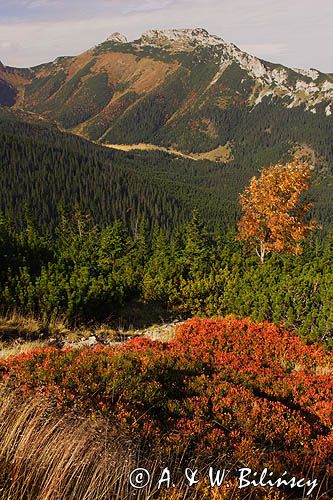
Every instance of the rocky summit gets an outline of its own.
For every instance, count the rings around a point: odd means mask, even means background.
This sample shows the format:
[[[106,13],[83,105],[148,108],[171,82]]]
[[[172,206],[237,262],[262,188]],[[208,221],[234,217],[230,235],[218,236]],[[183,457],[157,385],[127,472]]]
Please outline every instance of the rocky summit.
[[[140,37],[140,45],[163,46],[165,47],[178,45],[179,49],[182,48],[185,50],[189,49],[193,49],[197,46],[212,46],[221,45],[225,43],[219,36],[210,35],[205,29],[199,28],[191,29],[159,30],[150,30],[146,32]]]

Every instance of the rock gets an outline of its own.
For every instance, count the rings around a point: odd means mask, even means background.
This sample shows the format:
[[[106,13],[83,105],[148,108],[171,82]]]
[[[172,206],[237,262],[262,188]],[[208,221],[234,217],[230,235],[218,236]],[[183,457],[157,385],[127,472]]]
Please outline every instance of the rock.
[[[165,44],[177,44],[185,49],[193,49],[193,47],[198,45],[205,46],[211,46],[220,45],[224,43],[223,39],[214,35],[210,35],[205,29],[199,28],[193,29],[182,29],[160,30],[151,30],[147,31],[140,37],[140,45],[155,45],[162,46]]]
[[[111,41],[117,43],[127,43],[128,40],[127,39],[124,35],[118,32],[113,32],[107,39],[107,41]]]
[[[98,344],[97,339],[95,335],[93,335],[88,338],[89,339],[81,340],[78,345],[80,346],[89,347],[94,347]]]

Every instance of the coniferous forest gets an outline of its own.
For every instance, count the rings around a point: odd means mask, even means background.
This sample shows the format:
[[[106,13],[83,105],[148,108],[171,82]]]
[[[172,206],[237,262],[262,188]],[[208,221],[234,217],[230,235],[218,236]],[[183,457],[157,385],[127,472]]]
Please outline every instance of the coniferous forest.
[[[240,172],[233,166],[173,158],[161,153],[152,153],[150,157],[143,153],[127,154],[101,148],[75,136],[61,133],[54,127],[20,121],[4,113],[1,125],[1,207],[3,211],[1,222],[1,302],[3,310],[16,310],[48,319],[62,317],[70,321],[116,320],[125,305],[134,300],[155,303],[185,318],[195,315],[223,315],[230,314],[283,324],[297,331],[308,341],[332,342],[332,239],[329,191],[318,173],[311,197],[315,200],[312,212],[321,226],[305,243],[303,252],[300,256],[272,255],[263,267],[258,264],[256,255],[246,245],[235,240],[240,212],[238,194],[252,170],[244,167]]]
[[[98,224],[109,224],[120,218],[134,233],[142,216],[144,216],[150,229],[156,224],[171,231],[180,224],[189,220],[193,209],[197,208],[211,231],[234,229],[240,217],[240,207],[238,197],[251,178],[272,162],[286,161],[292,156],[285,153],[285,146],[276,150],[275,139],[271,145],[260,144],[260,148],[240,147],[233,161],[226,164],[201,160],[197,161],[170,155],[162,152],[122,152],[95,145],[74,135],[62,133],[52,124],[29,122],[25,119],[18,119],[4,109],[0,114],[0,173],[1,177],[0,210],[11,215],[18,223],[26,206],[39,227],[51,232],[55,227],[59,207],[79,205],[83,211],[91,214]],[[331,160],[318,161],[313,186],[309,196],[314,202],[314,211],[311,215],[323,226],[324,232],[332,223],[333,204],[331,194],[333,179],[331,171]]]

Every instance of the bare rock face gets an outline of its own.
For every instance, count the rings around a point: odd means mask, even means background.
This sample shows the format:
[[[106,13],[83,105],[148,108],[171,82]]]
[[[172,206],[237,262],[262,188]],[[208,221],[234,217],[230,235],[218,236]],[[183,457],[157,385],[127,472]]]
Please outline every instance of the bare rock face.
[[[199,28],[193,29],[183,29],[161,30],[149,30],[142,35],[140,39],[140,45],[170,46],[174,45],[184,49],[189,49],[199,45],[208,46],[220,45],[224,43],[223,39],[214,35],[210,35],[205,29]]]
[[[107,38],[107,41],[111,41],[117,43],[127,43],[128,41],[126,37],[122,34],[118,32],[115,32],[111,34],[110,37]]]

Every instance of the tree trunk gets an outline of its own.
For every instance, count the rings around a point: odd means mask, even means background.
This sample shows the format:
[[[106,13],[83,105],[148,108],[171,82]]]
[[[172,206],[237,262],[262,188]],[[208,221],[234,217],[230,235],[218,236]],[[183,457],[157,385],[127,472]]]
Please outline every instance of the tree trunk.
[[[259,251],[256,247],[256,252],[260,260],[261,264],[263,264],[266,253],[265,245],[263,241],[261,241],[260,244],[260,249]]]

